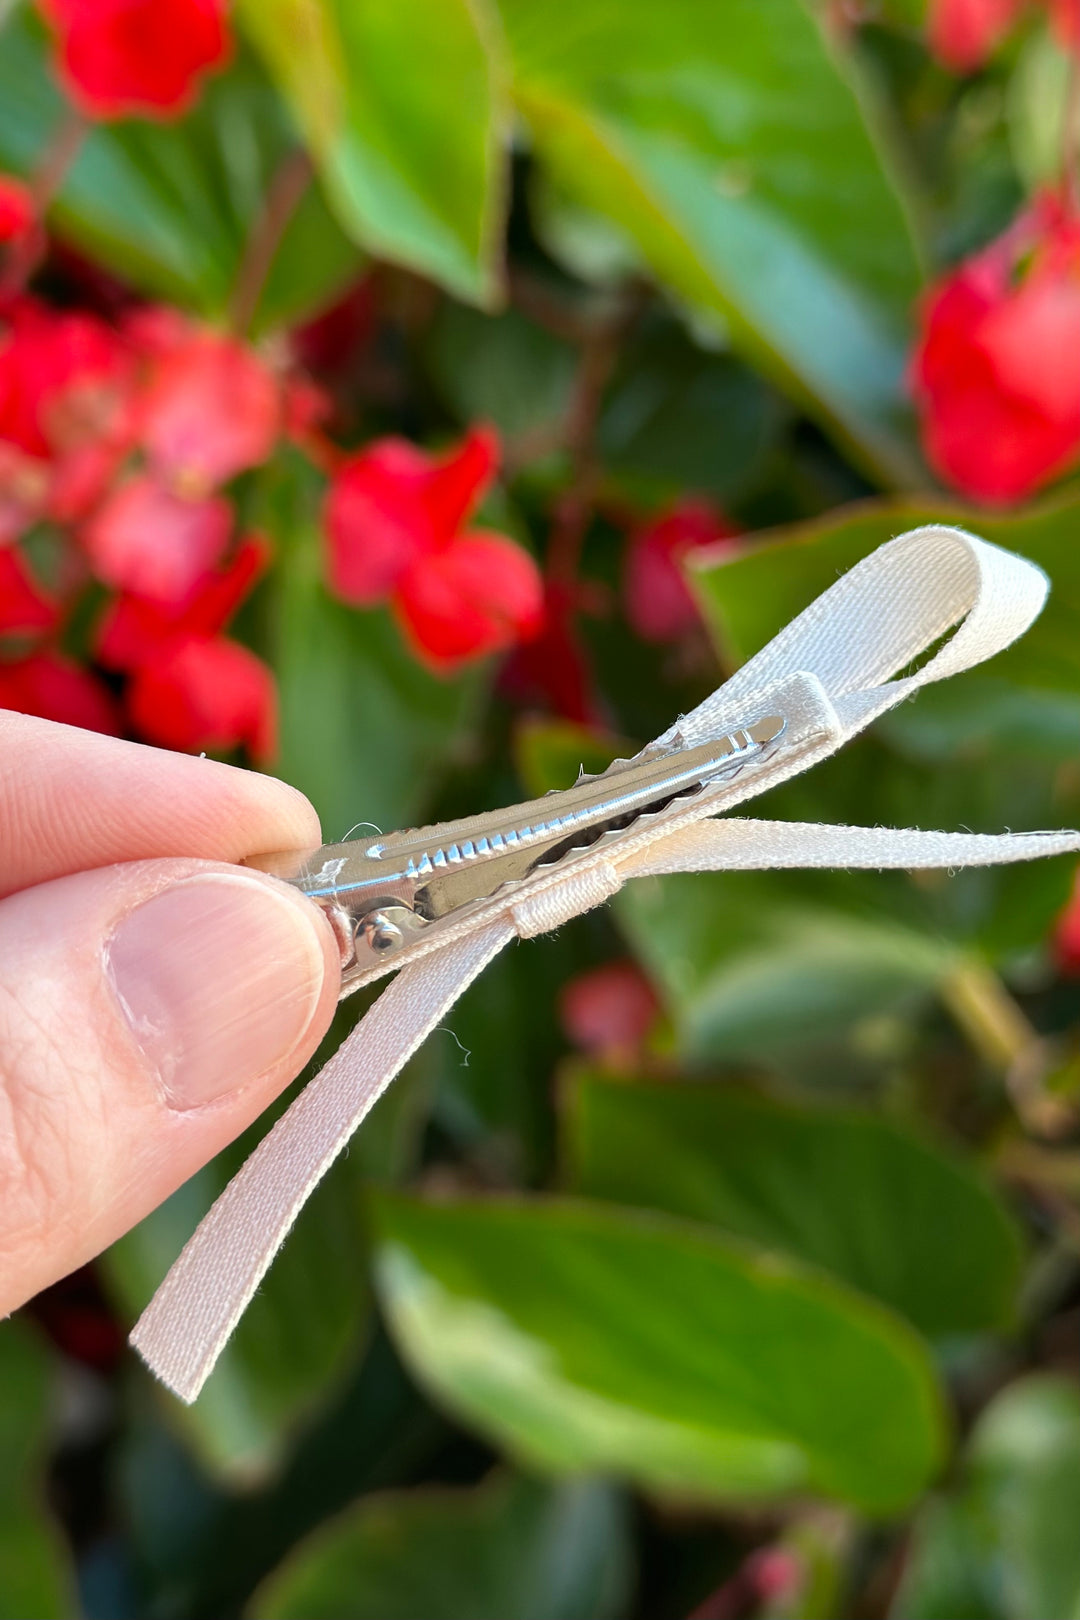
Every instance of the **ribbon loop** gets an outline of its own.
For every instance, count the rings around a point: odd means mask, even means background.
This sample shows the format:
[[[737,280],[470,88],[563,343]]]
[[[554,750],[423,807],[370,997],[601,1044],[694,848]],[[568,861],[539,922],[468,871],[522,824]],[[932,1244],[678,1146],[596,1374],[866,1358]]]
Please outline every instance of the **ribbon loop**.
[[[399,974],[328,1065],[283,1115],[208,1213],[139,1321],[131,1338],[152,1369],[188,1402],[196,1395],[308,1195],[394,1076],[480,971],[510,939],[543,933],[611,897],[628,877],[692,871],[808,867],[948,867],[1024,860],[1080,850],[1078,832],[981,835],[713,818],[826,758],[876,718],[926,684],[970,668],[1006,647],[1034,621],[1046,599],[1047,579],[1035,565],[955,528],[934,525],[900,536],[858,563],[697,708],[677,721],[654,745],[672,749],[711,740],[764,714],[783,714],[786,729],[768,756],[632,827],[599,850],[569,855],[445,930],[438,942],[411,946]],[[955,632],[920,669],[906,671],[951,629]]]

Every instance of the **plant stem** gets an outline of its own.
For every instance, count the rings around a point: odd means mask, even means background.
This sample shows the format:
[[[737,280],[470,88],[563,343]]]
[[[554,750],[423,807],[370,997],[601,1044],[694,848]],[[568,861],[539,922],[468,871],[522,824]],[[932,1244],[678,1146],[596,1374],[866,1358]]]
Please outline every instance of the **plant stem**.
[[[1062,127],[1062,150],[1061,157],[1063,190],[1074,212],[1080,215],[1080,50],[1073,48],[1068,53],[1069,67]]]
[[[270,182],[261,213],[250,233],[230,301],[229,320],[234,331],[242,337],[247,334],[253,322],[267,277],[287,226],[309,186],[313,172],[311,161],[306,151],[298,148],[285,158]]]
[[[570,586],[576,578],[581,548],[593,509],[599,480],[596,439],[605,390],[616,365],[623,342],[639,318],[647,293],[642,285],[634,285],[614,315],[588,332],[583,342],[580,361],[561,436],[571,458],[571,481],[557,503],[547,559],[547,574],[552,581]]]
[[[1048,1092],[1044,1084],[1051,1065],[1051,1050],[1011,995],[1000,978],[986,963],[966,958],[947,974],[940,987],[944,1004],[979,1056],[1002,1077],[1014,1107],[1025,1128],[1039,1136],[1056,1136],[1074,1120],[1073,1112],[1068,1105]]]
[[[47,237],[43,225],[44,217],[62,186],[80,150],[88,130],[87,121],[74,108],[68,108],[53,130],[51,137],[27,182],[35,213],[35,224],[13,248],[0,283],[0,296],[10,296],[23,288],[38,265],[47,247]]]

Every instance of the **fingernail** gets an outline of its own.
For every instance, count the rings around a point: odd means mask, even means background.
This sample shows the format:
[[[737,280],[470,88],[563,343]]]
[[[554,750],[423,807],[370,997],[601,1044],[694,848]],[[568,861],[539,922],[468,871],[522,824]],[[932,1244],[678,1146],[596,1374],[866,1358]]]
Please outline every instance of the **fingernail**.
[[[190,1109],[237,1091],[286,1059],[305,1033],[318,1003],[325,968],[318,919],[257,879],[239,874],[209,874],[184,880],[140,905],[122,920],[107,947],[107,963],[114,990],[137,1043],[152,1066],[171,1105]]]

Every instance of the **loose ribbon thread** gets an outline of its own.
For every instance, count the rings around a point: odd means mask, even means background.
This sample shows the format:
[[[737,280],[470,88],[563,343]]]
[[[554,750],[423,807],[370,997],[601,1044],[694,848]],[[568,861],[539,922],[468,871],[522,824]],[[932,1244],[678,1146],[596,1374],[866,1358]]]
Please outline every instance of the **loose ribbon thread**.
[[[710,697],[656,741],[668,748],[711,741],[765,713],[782,713],[788,724],[777,748],[735,777],[628,830],[621,840],[573,857],[471,913],[433,942],[421,940],[396,959],[401,971],[333,1058],[268,1133],[206,1215],[138,1321],[130,1339],[156,1375],[186,1401],[193,1402],[307,1198],[390,1082],[484,967],[509,941],[546,932],[608,899],[631,877],[696,871],[780,868],[955,868],[1026,860],[1080,850],[1078,832],[979,835],[716,817],[828,757],[878,717],[929,683],[962,672],[1003,650],[1029,627],[1044,606],[1049,583],[1035,564],[955,528],[929,525],[884,544],[825,592]],[[950,630],[955,632],[921,669],[894,680]],[[359,985],[387,970],[373,969]]]

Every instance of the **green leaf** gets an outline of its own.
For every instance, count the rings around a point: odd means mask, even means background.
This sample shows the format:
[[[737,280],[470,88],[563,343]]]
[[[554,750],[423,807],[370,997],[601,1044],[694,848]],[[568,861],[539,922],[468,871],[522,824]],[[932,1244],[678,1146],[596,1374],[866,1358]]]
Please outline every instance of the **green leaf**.
[[[877,1013],[899,1011],[929,994],[959,958],[958,946],[892,912],[896,886],[883,878],[783,871],[771,873],[714,873],[634,882],[621,892],[616,903],[618,917],[653,980],[662,987],[686,1058],[756,1059],[801,1043],[829,1036]]]
[[[475,668],[453,677],[436,676],[419,663],[385,610],[356,611],[332,599],[323,586],[324,562],[318,523],[319,493],[308,471],[291,462],[264,482],[261,510],[265,527],[280,539],[280,554],[269,583],[269,625],[263,648],[279,679],[281,712],[279,773],[309,796],[319,813],[328,842],[342,838],[362,819],[383,830],[412,823],[422,811],[440,772],[463,744],[476,709],[483,672]]]
[[[440,1620],[613,1620],[623,1611],[630,1576],[626,1519],[617,1495],[607,1486],[587,1480],[551,1485],[503,1473],[470,1490],[427,1490],[370,1496],[301,1544],[283,1567],[259,1589],[249,1611],[254,1620]]]
[[[238,11],[248,35],[263,54],[311,147],[340,220],[353,237],[370,251],[423,272],[468,300],[490,304],[497,290],[497,251],[503,204],[506,121],[497,35],[471,0],[414,0],[406,7],[369,0],[240,0]]]
[[[550,334],[513,309],[494,317],[448,302],[439,311],[426,346],[429,366],[439,391],[461,421],[490,420],[506,438],[558,428],[566,417],[578,358],[572,346]]]
[[[1051,577],[1049,604],[1031,630],[989,665],[993,681],[1071,699],[1080,716],[1080,551],[1076,544],[1080,499],[1074,494],[1003,517],[942,502],[872,501],[830,514],[822,520],[772,532],[765,542],[718,566],[694,573],[700,602],[722,647],[738,663],[753,654],[842,573],[881,544],[906,530],[930,523],[953,523],[1038,563]],[[979,669],[953,678],[942,689],[952,702],[987,677]],[[920,694],[916,708],[923,706],[935,693],[933,687]],[[1059,702],[1055,712],[1061,729],[1064,711]]]
[[[767,454],[775,448],[787,413],[781,400],[756,373],[730,356],[704,352],[670,321],[654,321],[628,349],[609,388],[599,434],[604,463],[626,486],[647,496],[659,491],[667,495],[691,489],[728,501],[736,500],[761,472]]]
[[[357,1356],[368,1317],[364,1238],[360,1209],[364,1186],[363,1167],[346,1156],[319,1186],[222,1354],[198,1401],[189,1408],[170,1401],[169,1412],[205,1465],[232,1483],[249,1484],[272,1473],[282,1462],[295,1429],[330,1395]],[[255,1145],[255,1135],[247,1133],[111,1248],[102,1261],[112,1289],[128,1315],[140,1312],[202,1217]],[[260,1136],[273,1120],[263,1118]]]
[[[1008,84],[1008,111],[1010,142],[1018,169],[1027,187],[1033,191],[1043,185],[1053,185],[1060,171],[1063,133],[1068,108],[1071,58],[1051,32],[1044,29],[1036,32],[1027,42]]]
[[[729,323],[733,340],[749,359],[840,432],[865,461],[893,480],[919,478],[902,387],[908,314],[920,277],[905,212],[868,128],[861,101],[800,0],[732,0],[712,8],[691,0],[632,0],[617,7],[595,0],[554,8],[545,0],[498,0],[511,54],[514,96],[532,131],[538,154],[566,195],[614,221],[679,297]]]
[[[986,1408],[973,1431],[959,1488],[953,1496],[933,1500],[918,1520],[908,1567],[893,1613],[895,1620],[1031,1620],[1038,1615],[1077,1620],[1080,1608],[1080,1393],[1072,1379],[1037,1373],[1009,1386]]]
[[[895,1511],[922,1489],[941,1459],[943,1429],[939,1395],[923,1344],[897,1318],[822,1276],[775,1257],[764,1260],[697,1227],[656,1216],[566,1201],[427,1204],[395,1196],[377,1200],[378,1274],[385,1311],[401,1349],[423,1383],[449,1407],[532,1465],[550,1470],[619,1472],[651,1489],[715,1500],[758,1500],[811,1491],[841,1498],[873,1512]]]
[[[971,1333],[1009,1324],[1021,1265],[1019,1236],[1009,1216],[980,1176],[965,1162],[866,1112],[781,1105],[730,1085],[625,1083],[582,1072],[574,1078],[566,1116],[567,1146],[574,1188],[586,1195],[659,1209],[720,1227],[771,1250],[810,1261],[897,1309],[928,1335]]]
[[[65,1620],[76,1611],[74,1580],[68,1549],[46,1507],[44,1474],[52,1404],[51,1355],[22,1322],[9,1320],[0,1325],[0,1579],[0,1620]]]
[[[243,55],[227,73],[210,78],[193,112],[177,124],[132,120],[91,125],[51,211],[60,233],[143,292],[172,300],[213,318],[225,314],[252,228],[261,215],[270,181],[285,156],[296,149],[296,138],[277,96],[251,59]],[[256,315],[257,327],[296,321],[331,300],[356,275],[360,255],[330,215],[319,191],[314,188],[303,200],[285,230]],[[46,36],[28,6],[21,9],[4,30],[0,61],[0,164],[25,172],[38,164],[65,117],[65,104],[48,68]]]
[[[523,719],[515,730],[514,743],[515,761],[526,792],[531,797],[538,797],[552,790],[567,788],[574,783],[580,769],[594,775],[605,770],[618,754],[629,758],[640,745],[607,736],[576,722],[532,717]]]

